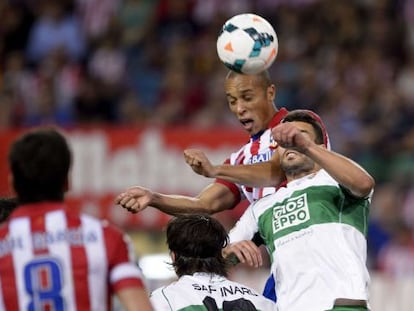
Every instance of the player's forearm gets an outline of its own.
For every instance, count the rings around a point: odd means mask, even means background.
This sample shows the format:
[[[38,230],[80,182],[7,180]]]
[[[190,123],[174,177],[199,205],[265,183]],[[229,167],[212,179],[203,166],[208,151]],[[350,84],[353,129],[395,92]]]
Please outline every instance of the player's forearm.
[[[370,193],[374,186],[375,182],[371,175],[367,172],[359,165],[350,159],[335,152],[327,150],[327,149],[317,145],[312,145],[307,149],[306,154],[310,157],[324,169],[340,184],[351,191],[352,194],[359,197],[365,197]]]
[[[285,178],[279,166],[279,165],[270,162],[263,162],[254,164],[246,165],[229,165],[225,164],[216,166],[216,178],[223,179],[234,183],[241,184],[252,187],[261,187],[276,186]]]
[[[159,193],[154,193],[151,203],[151,207],[152,206],[165,213],[174,216],[190,213],[204,213],[211,214],[215,211],[209,206],[204,205],[198,198],[191,197],[179,195],[167,195]]]
[[[153,192],[149,204],[150,205],[170,215],[177,215],[189,213],[203,213],[212,214],[232,208],[238,203],[234,194],[224,185],[216,183],[212,183],[206,187],[195,197],[183,196],[185,195],[164,194]]]

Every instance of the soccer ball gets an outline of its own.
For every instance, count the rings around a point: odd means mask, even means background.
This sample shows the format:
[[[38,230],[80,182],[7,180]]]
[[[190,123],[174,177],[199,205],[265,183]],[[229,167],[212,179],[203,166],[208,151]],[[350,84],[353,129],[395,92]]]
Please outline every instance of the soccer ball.
[[[224,64],[228,68],[239,73],[248,74],[256,74],[270,67],[277,55],[278,49],[278,41],[276,33],[271,24],[265,19],[255,14],[247,13],[234,16],[225,22],[219,34],[217,41],[217,51],[219,58]]]

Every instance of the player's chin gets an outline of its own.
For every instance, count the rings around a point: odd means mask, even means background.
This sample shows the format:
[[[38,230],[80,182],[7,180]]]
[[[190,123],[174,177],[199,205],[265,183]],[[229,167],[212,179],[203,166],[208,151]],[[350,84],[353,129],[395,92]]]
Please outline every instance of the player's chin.
[[[262,130],[263,129],[256,127],[258,126],[252,126],[248,131],[249,135],[252,136],[258,135]]]

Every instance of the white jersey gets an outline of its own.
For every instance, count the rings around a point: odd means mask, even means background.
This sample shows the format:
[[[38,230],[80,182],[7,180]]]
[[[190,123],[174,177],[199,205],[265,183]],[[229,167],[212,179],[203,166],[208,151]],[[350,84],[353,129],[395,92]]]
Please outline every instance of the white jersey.
[[[272,263],[271,269],[276,279],[276,290],[278,297],[278,310],[283,311],[317,311],[331,309],[336,298],[368,300],[369,274],[366,265],[367,244],[366,239],[369,205],[372,195],[365,199],[353,197],[322,169],[316,173],[288,183],[286,188],[280,188],[277,192],[258,201],[249,207],[229,234],[231,243],[242,240],[250,240],[256,232],[260,233],[271,255]]]
[[[177,281],[156,290],[150,296],[151,302],[155,311],[179,311],[232,310],[255,311],[255,310],[268,311],[272,311],[276,310],[276,306],[274,302],[264,297],[252,289],[244,285],[229,280],[224,277],[218,275],[203,273],[196,273],[193,275],[187,275],[180,277]]]
[[[288,111],[282,107],[275,115],[270,122],[268,129],[251,137],[248,143],[242,147],[236,152],[232,153],[228,159],[223,163],[234,165],[247,164],[251,164],[268,161],[271,159],[273,153],[277,147],[277,144],[274,140],[271,134],[271,128],[279,124],[283,118],[287,115]],[[251,203],[261,198],[262,197],[275,192],[278,185],[272,187],[254,188],[243,185],[232,183],[221,179],[217,179],[216,182],[226,185],[235,195],[239,200],[246,199]]]

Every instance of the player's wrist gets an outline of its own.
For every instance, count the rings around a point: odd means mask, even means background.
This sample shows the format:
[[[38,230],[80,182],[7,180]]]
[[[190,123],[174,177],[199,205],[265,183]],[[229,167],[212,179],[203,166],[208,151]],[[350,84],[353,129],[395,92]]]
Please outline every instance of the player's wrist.
[[[211,168],[210,172],[208,177],[213,178],[219,178],[224,172],[223,165],[213,165]]]
[[[163,205],[163,202],[167,199],[165,199],[163,194],[156,192],[152,192],[149,198],[148,206],[152,206],[158,209],[159,209],[159,207]]]
[[[318,152],[320,149],[318,145],[314,143],[310,142],[309,143],[305,145],[302,151],[302,153],[306,155],[307,156],[312,158],[314,156],[318,154]]]

